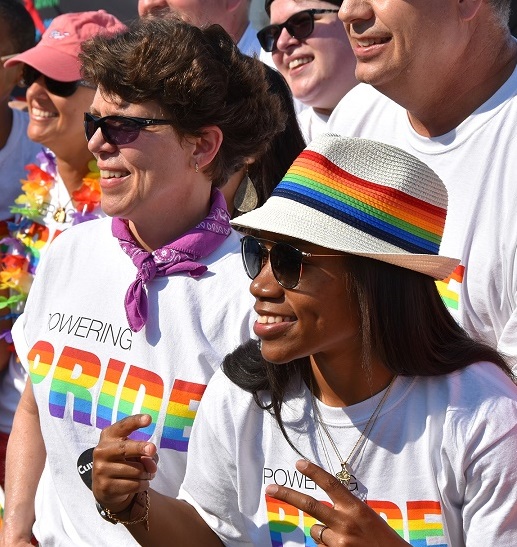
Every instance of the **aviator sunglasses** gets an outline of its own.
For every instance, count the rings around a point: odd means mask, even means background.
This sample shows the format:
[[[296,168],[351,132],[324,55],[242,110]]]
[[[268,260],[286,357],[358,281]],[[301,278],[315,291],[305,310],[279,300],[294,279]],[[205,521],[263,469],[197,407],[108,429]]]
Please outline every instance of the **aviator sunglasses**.
[[[284,242],[275,242],[263,239],[259,239],[252,236],[244,236],[241,241],[241,251],[243,263],[247,274],[251,279],[255,279],[259,274],[269,258],[273,274],[277,282],[283,287],[287,289],[293,289],[299,284],[302,273],[302,265],[305,258],[314,257],[343,257],[343,254],[315,254],[301,251],[295,247]],[[266,247],[265,243],[271,244],[270,250]]]
[[[23,84],[27,87],[29,87],[43,75],[46,89],[52,94],[64,98],[72,96],[76,91],[79,86],[95,88],[88,83],[82,80],[69,82],[65,82],[53,79],[43,74],[32,67],[25,65],[23,71]]]
[[[337,13],[340,9],[307,9],[294,14],[281,24],[275,24],[267,26],[262,29],[257,33],[257,37],[262,48],[267,52],[272,52],[276,50],[277,46],[277,42],[284,27],[290,35],[298,40],[302,40],[310,36],[314,30],[314,15],[325,13]]]
[[[87,142],[91,140],[97,130],[100,128],[104,139],[108,143],[114,145],[122,145],[130,143],[137,139],[141,130],[149,126],[158,125],[173,125],[172,120],[132,117],[120,116],[112,115],[114,116],[99,117],[86,112],[84,115],[84,125]]]

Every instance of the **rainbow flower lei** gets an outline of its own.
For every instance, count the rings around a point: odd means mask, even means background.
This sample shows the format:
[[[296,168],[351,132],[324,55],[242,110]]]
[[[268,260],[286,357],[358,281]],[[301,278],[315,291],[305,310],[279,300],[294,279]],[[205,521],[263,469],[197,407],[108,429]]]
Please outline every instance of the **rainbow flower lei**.
[[[31,164],[26,167],[28,173],[26,179],[22,179],[22,193],[10,209],[15,215],[15,221],[8,223],[9,236],[0,240],[0,290],[9,289],[9,296],[0,295],[0,311],[9,308],[10,312],[2,315],[1,319],[16,319],[21,312],[31,286],[39,260],[40,254],[38,245],[39,235],[45,228],[44,218],[47,213],[46,207],[50,200],[50,192],[57,180],[57,167],[55,155],[49,149],[45,149],[36,156],[39,165]],[[82,186],[71,194],[75,205],[75,210],[71,215],[73,225],[98,218],[96,211],[100,205],[101,191],[99,182],[100,174],[95,160],[91,160],[88,165],[89,173],[84,177]],[[5,339],[9,344],[13,343],[9,331],[0,333],[0,339]]]

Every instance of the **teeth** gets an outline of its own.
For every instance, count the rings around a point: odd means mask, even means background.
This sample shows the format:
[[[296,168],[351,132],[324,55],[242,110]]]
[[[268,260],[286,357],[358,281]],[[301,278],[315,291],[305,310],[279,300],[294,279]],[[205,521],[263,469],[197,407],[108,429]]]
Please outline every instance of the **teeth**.
[[[57,114],[52,112],[42,110],[38,108],[34,107],[32,107],[31,111],[32,115],[36,117],[47,118],[57,117]]]
[[[270,324],[286,322],[291,322],[294,320],[290,317],[276,316],[258,316],[257,322],[261,324]]]
[[[357,42],[359,46],[364,47],[368,47],[377,44],[386,43],[390,39],[384,38],[379,38],[377,39],[358,39]]]
[[[306,58],[301,58],[291,61],[288,66],[289,66],[289,69],[292,69],[307,63],[311,62],[312,59],[308,57]]]
[[[126,172],[121,172],[111,171],[100,169],[100,174],[102,178],[120,178],[126,176]]]

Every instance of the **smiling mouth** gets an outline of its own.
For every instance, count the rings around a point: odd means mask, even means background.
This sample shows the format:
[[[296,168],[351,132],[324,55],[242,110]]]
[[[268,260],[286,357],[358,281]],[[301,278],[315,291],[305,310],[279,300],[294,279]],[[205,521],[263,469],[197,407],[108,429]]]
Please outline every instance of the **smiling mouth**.
[[[309,57],[305,57],[303,58],[296,59],[290,62],[289,61],[288,67],[289,69],[293,69],[306,64],[310,63],[313,59]]]
[[[259,315],[257,319],[257,322],[261,324],[271,324],[287,322],[291,322],[295,321],[295,317],[273,316],[263,316]]]
[[[383,44],[388,42],[392,39],[388,37],[384,38],[380,38],[362,39],[358,39],[356,40],[357,44],[361,47],[369,47],[373,45],[376,45]]]
[[[45,111],[35,107],[32,107],[31,112],[31,113],[34,117],[45,118],[54,118],[58,116],[55,112]]]
[[[110,178],[121,178],[125,176],[127,176],[128,172],[122,172],[106,170],[101,169],[100,172],[100,176],[105,179]]]

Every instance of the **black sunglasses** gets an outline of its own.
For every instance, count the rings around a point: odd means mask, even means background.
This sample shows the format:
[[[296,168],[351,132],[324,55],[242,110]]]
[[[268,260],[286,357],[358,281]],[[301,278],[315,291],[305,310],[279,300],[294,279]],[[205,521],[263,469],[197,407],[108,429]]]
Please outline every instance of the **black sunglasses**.
[[[262,29],[257,33],[257,37],[262,48],[267,52],[272,52],[276,50],[277,42],[284,27],[291,36],[299,40],[305,39],[311,35],[314,30],[314,15],[325,13],[337,13],[340,9],[307,9],[294,14],[281,24],[275,24],[267,26]]]
[[[23,71],[23,84],[27,87],[29,87],[43,75],[45,86],[49,92],[57,96],[64,97],[64,98],[72,96],[76,91],[79,86],[94,88],[95,87],[82,80],[68,82],[64,82],[50,78],[28,65],[25,65]]]
[[[244,236],[241,241],[241,253],[244,266],[247,274],[251,279],[255,279],[259,274],[269,258],[273,274],[277,282],[283,287],[287,289],[293,289],[299,284],[302,273],[302,265],[305,258],[314,257],[342,257],[344,254],[316,254],[304,252],[291,245],[284,242],[275,242],[263,239],[259,239],[252,236]],[[266,243],[271,244],[270,250],[267,248]]]
[[[122,145],[130,143],[134,141],[138,138],[140,131],[146,127],[154,125],[173,125],[172,120],[160,119],[152,119],[135,117],[115,116],[98,117],[89,113],[84,113],[84,123],[86,138],[89,142],[100,127],[104,140],[108,143],[114,145]]]

